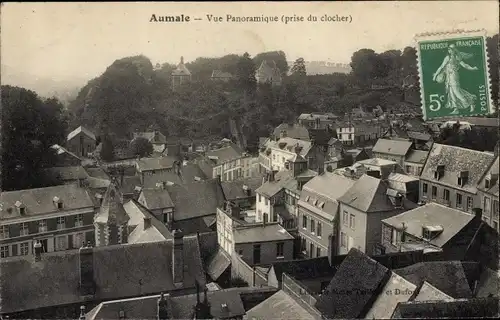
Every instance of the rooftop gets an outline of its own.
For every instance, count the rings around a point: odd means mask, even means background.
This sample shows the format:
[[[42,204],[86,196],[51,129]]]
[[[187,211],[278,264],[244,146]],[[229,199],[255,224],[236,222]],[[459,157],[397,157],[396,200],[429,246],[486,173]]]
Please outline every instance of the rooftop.
[[[221,183],[224,194],[226,199],[230,200],[234,200],[240,198],[246,198],[250,196],[255,197],[255,192],[262,184],[262,177],[256,177],[254,178],[248,178],[236,180],[228,181],[224,181]],[[249,191],[250,195],[247,193]]]
[[[150,132],[135,132],[134,134],[134,138],[141,137],[146,139],[152,143],[155,144],[166,144],[167,140],[165,135],[158,131],[154,131]]]
[[[405,156],[408,152],[412,146],[412,142],[408,141],[382,139],[378,139],[378,140],[373,149],[373,153],[380,153],[393,155],[398,156]]]
[[[474,215],[455,209],[432,202],[389,218],[382,220],[383,223],[398,228],[402,228],[403,222],[405,227],[405,232],[422,239],[422,228],[425,226],[442,226],[442,232],[430,241],[428,242],[438,247],[442,247],[463,229],[467,225],[474,219]]]
[[[65,167],[54,167],[45,169],[47,173],[62,180],[62,181],[81,180],[85,179],[89,176],[85,170],[82,166],[67,166]]]
[[[82,126],[80,126],[68,134],[67,139],[68,141],[72,139],[80,133],[82,133],[94,140],[96,140],[96,138],[94,134],[88,129]]]
[[[240,158],[243,156],[243,151],[237,146],[233,143],[218,149],[212,150],[206,152],[206,157],[210,158],[208,159],[213,159],[217,165]]]
[[[173,208],[174,204],[169,194],[166,190],[159,188],[155,188],[153,189],[143,189],[141,193],[143,198],[145,202],[145,206],[150,210],[169,208]]]
[[[315,320],[316,318],[311,314],[284,291],[281,290],[276,293],[261,303],[249,310],[248,310],[244,319],[294,319]]]
[[[436,288],[426,281],[424,281],[419,291],[417,296],[415,297],[414,301],[449,301],[453,300],[453,298]]]
[[[331,267],[327,256],[322,257],[306,259],[283,261],[279,261],[272,264],[271,268],[274,272],[278,281],[281,281],[283,273],[285,273],[297,280],[318,278],[319,277],[324,277],[333,276],[335,272],[334,268]]]
[[[157,170],[168,169],[173,167],[176,160],[176,158],[167,156],[163,156],[165,157],[149,158],[143,158],[139,160],[137,160],[137,166],[139,171],[141,172],[146,171]]]
[[[499,157],[497,156],[495,160],[484,176],[480,179],[478,187],[478,189],[493,195],[499,196],[499,185],[500,181],[499,176],[499,169],[500,165],[499,161]],[[485,183],[488,178],[489,180],[489,187],[487,187]]]
[[[250,226],[246,226],[238,228],[233,229],[233,236],[235,244],[242,243],[265,242],[276,241],[293,240],[295,238],[287,232],[282,226],[276,223],[270,223],[266,224],[259,224]]]
[[[124,208],[130,218],[128,225],[135,227],[128,237],[128,243],[132,244],[134,243],[157,242],[174,238],[168,229],[168,228],[144,207],[134,200],[129,200],[124,206]],[[149,225],[147,225],[145,219],[149,219]]]
[[[63,185],[50,187],[3,192],[1,194],[0,219],[6,221],[13,219],[46,214],[58,212],[85,208],[89,208],[94,206],[92,199],[86,190],[75,184]],[[54,200],[56,198],[62,205],[62,209],[58,209],[58,207]]]
[[[396,165],[398,163],[397,162],[390,160],[379,158],[372,158],[368,159],[357,161],[357,164],[367,165],[374,166],[379,166],[379,167],[392,165]]]
[[[271,141],[271,140],[267,142],[267,148],[277,149],[281,150],[286,151],[292,154],[296,154],[295,149],[298,146],[300,150],[299,154],[303,157],[307,156],[307,155],[310,150],[312,146],[312,142],[305,140],[297,139],[289,137],[280,138],[278,141]]]
[[[410,150],[410,151],[406,157],[405,161],[408,162],[422,164],[424,164],[428,154],[430,153],[428,151],[416,150]]]

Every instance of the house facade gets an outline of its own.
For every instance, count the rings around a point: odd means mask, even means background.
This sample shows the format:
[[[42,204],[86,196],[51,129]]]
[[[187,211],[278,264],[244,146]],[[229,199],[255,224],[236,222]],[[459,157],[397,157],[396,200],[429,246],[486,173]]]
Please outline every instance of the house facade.
[[[308,114],[304,113],[298,117],[297,122],[301,125],[307,128],[316,129],[325,129],[334,127],[336,119],[339,117],[333,114],[328,114],[312,113]]]
[[[50,187],[6,192],[2,192],[0,214],[1,218],[0,235],[0,258],[6,258],[12,256],[32,256],[34,252],[34,242],[39,242],[42,247],[42,252],[62,251],[80,247],[89,241],[94,244],[93,218],[95,211],[94,203],[86,190],[75,184]]]
[[[182,56],[180,59],[180,63],[178,64],[176,69],[172,71],[171,78],[172,76],[172,89],[174,90],[181,85],[191,82],[191,77],[192,77],[191,73],[187,68],[184,63],[184,60]]]
[[[338,214],[339,204],[336,200],[355,183],[353,180],[336,174],[326,172],[315,177],[304,185],[298,204],[298,226],[299,236],[301,240],[301,251],[304,256],[311,258],[327,256],[331,249],[336,250],[336,244],[338,237]]]
[[[478,186],[478,196],[482,210],[483,220],[487,223],[494,229],[498,232],[500,232],[499,225],[499,157],[497,156],[495,160],[484,176],[480,179]]]
[[[221,181],[232,181],[241,178],[246,178],[251,176],[252,157],[241,150],[239,147],[232,143],[221,148],[206,152],[206,156],[213,161],[213,178],[221,177]]]
[[[391,160],[397,162],[403,168],[406,156],[409,152],[412,146],[412,142],[407,140],[385,139],[378,139],[372,151],[373,157],[383,159]]]
[[[153,151],[156,152],[161,153],[165,151],[166,145],[166,136],[159,131],[155,130],[157,131],[149,132],[135,132],[133,135],[133,139],[139,138],[139,137],[147,139],[152,145],[153,147]]]
[[[404,167],[403,167],[406,173],[407,174],[412,176],[419,177],[422,172],[427,156],[429,153],[428,151],[418,150],[410,150],[406,157],[404,161]]]
[[[96,147],[96,138],[94,134],[90,130],[80,126],[68,134],[66,144],[67,149],[75,154],[80,157],[88,157],[88,154],[93,152]]]
[[[281,73],[275,62],[268,63],[264,59],[259,67],[256,71],[256,79],[258,84],[265,84],[267,83],[273,86],[280,86],[282,83],[282,78]]]
[[[478,194],[478,184],[480,180],[494,161],[495,158],[493,154],[457,147],[434,143],[429,153],[420,177],[420,186],[419,195],[421,203],[435,202],[467,212],[472,212],[473,208],[480,207],[480,200]]]
[[[143,185],[150,185],[156,182],[161,181],[167,181],[171,174],[175,169],[180,170],[181,163],[175,158],[168,156],[163,157],[155,158],[144,158],[136,160],[136,170],[137,174],[140,178]]]

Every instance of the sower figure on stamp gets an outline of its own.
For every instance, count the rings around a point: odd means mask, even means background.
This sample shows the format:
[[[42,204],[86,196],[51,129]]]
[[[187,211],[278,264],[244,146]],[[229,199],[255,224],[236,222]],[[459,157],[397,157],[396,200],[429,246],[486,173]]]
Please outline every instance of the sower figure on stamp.
[[[477,96],[470,93],[461,87],[459,73],[460,66],[467,70],[474,71],[479,69],[475,66],[471,66],[463,61],[474,56],[471,54],[458,51],[453,43],[448,48],[448,54],[444,59],[440,66],[433,75],[433,81],[440,83],[445,83],[446,97],[446,103],[445,107],[453,110],[450,114],[458,114],[460,109],[465,109],[470,108],[470,112],[473,112]]]

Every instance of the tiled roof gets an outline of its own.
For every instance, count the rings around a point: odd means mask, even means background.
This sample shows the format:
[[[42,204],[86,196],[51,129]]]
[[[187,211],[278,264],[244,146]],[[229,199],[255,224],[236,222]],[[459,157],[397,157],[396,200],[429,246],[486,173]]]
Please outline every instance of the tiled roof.
[[[193,163],[197,164],[200,169],[204,174],[205,176],[209,178],[213,177],[213,171],[214,165],[213,161],[205,157],[201,157],[193,161]]]
[[[86,135],[91,138],[91,139],[96,140],[96,138],[94,134],[89,130],[82,126],[80,126],[68,134],[67,139],[68,141],[72,139],[80,133],[82,133]]]
[[[452,146],[434,143],[428,157],[421,174],[421,179],[436,181],[434,178],[434,173],[437,169],[438,165],[444,165],[444,175],[439,179],[438,183],[455,188],[464,189],[474,194],[477,190],[477,185],[482,176],[490,166],[495,158],[493,154]],[[468,171],[468,179],[466,184],[462,187],[458,186],[458,174],[463,171]]]
[[[240,228],[233,229],[233,239],[235,244],[240,243],[265,242],[272,241],[277,241],[292,240],[295,238],[287,232],[281,225],[274,223],[270,224],[262,224],[251,226],[247,226]]]
[[[306,279],[313,279],[313,278],[333,276],[335,272],[334,268],[331,267],[328,257],[324,256],[324,257],[286,261],[281,261],[273,263],[271,267],[273,269],[277,279],[281,281],[283,273],[285,273],[297,280]]]
[[[6,221],[21,217],[20,211],[16,208],[16,203],[25,207],[25,211],[24,216],[32,216],[53,213],[60,211],[54,203],[54,197],[59,198],[63,204],[63,211],[93,207],[93,201],[86,190],[77,186],[76,184],[64,185],[33,189],[29,189],[14,191],[2,192],[1,195],[0,219]]]
[[[228,319],[242,317],[245,313],[245,309],[239,293],[228,290],[221,290],[217,291],[207,291],[207,299],[210,306],[210,313],[214,319]],[[170,298],[171,306],[171,311],[172,319],[192,319],[193,312],[193,308],[196,304],[196,294],[180,296]],[[204,297],[204,293],[200,293],[200,300],[203,301]]]
[[[167,186],[166,188],[175,207],[174,218],[176,220],[185,220],[210,215],[215,215],[217,211],[217,207],[221,206],[225,201],[224,194],[220,184],[215,178],[210,180],[188,183],[181,185],[175,185]]]
[[[273,135],[277,138],[279,138],[283,130],[286,131],[286,136],[295,139],[303,140],[307,141],[310,140],[309,130],[305,127],[301,125],[297,124],[282,123],[273,130]]]
[[[153,144],[166,144],[166,136],[160,132],[157,132],[157,136],[155,136],[155,132],[135,132],[134,135],[134,139],[138,137],[141,137],[146,139],[149,141]]]
[[[243,152],[239,147],[232,143],[231,144],[218,149],[212,150],[206,152],[206,155],[210,160],[212,156],[213,157],[216,163],[220,164],[237,159],[242,157],[243,153]]]
[[[417,296],[415,297],[414,301],[449,301],[453,300],[453,298],[436,288],[426,281],[424,281],[419,291]]]
[[[94,221],[100,223],[116,223],[116,225],[121,225],[128,222],[130,218],[127,214],[123,206],[122,200],[122,196],[115,183],[111,183],[108,188],[103,198],[103,201],[98,213],[94,216]]]
[[[245,198],[249,197],[248,193],[242,188],[245,186],[249,188],[250,192],[250,196],[254,197],[255,197],[255,192],[262,184],[262,177],[256,177],[252,178],[247,178],[238,180],[228,181],[224,181],[221,183],[224,194],[226,199],[231,200],[235,200],[239,198]]]
[[[407,184],[410,183],[415,183],[418,185],[419,178],[411,176],[405,174],[397,173],[393,173],[395,172],[391,173],[390,173],[387,179],[387,183],[389,188],[400,192],[405,193],[409,191],[407,188]]]
[[[402,156],[406,155],[412,146],[412,142],[408,141],[382,139],[378,139],[378,140],[373,149],[373,153],[380,153],[394,155],[398,156]]]
[[[444,293],[454,298],[472,298],[472,292],[464,269],[460,261],[431,261],[427,262],[422,262],[400,269],[396,269],[393,271],[415,285],[419,285],[425,281]]]
[[[120,191],[124,194],[132,194],[136,191],[136,187],[138,187],[142,188],[142,184],[139,176],[123,176],[123,181],[120,186]]]
[[[387,185],[379,179],[364,174],[364,175],[359,178],[350,189],[345,192],[338,200],[340,202],[366,213],[373,212],[377,212],[394,210],[396,208],[391,203],[386,195]]]
[[[480,180],[478,184],[478,189],[493,195],[499,196],[499,183],[500,185],[499,168],[500,164],[499,161],[499,157],[497,156],[495,160],[492,164],[491,166],[486,173]],[[488,176],[496,176],[496,182],[488,188],[486,188],[485,183],[486,178],[490,177]]]
[[[392,315],[398,304],[399,303],[408,301],[411,297],[417,286],[411,283],[393,272],[392,271],[389,281],[385,285],[381,292],[377,297],[367,314],[366,313],[365,319],[389,319]]]
[[[357,249],[353,248],[349,252],[347,256],[341,264],[335,275],[323,293],[317,300],[315,307],[322,313],[323,317],[330,319],[341,318],[345,319],[362,318],[371,306],[371,303],[385,285],[389,279],[391,274],[389,270]]]
[[[395,311],[393,317],[400,319],[431,318],[435,319],[440,318],[446,318],[450,319],[457,318],[494,318],[498,317],[499,309],[499,298],[476,298],[474,299],[460,299],[452,301],[413,301],[399,304]]]
[[[381,221],[384,223],[394,227],[401,228],[404,222],[406,233],[422,239],[422,228],[425,226],[443,226],[443,231],[437,236],[428,242],[438,247],[443,246],[457,234],[461,230],[474,219],[474,215],[452,208],[432,202],[400,214],[383,220]]]
[[[66,251],[43,254],[41,262],[33,262],[32,260],[11,258],[0,261],[0,279],[2,284],[0,290],[2,298],[0,305],[3,313],[8,313],[46,307],[84,302],[84,297],[80,295],[79,289],[80,275],[79,250]],[[95,300],[106,300],[132,297],[142,294],[152,294],[174,289],[171,272],[172,256],[172,241],[98,247],[91,249],[93,253],[93,278],[96,288]],[[184,262],[187,266],[184,270],[184,287],[194,287],[195,280],[204,285],[205,281],[197,237],[184,237]]]
[[[137,165],[140,172],[145,171],[156,170],[172,168],[174,165],[174,163],[177,159],[173,157],[165,156],[166,157],[152,158],[143,158],[137,161]]]
[[[220,247],[218,247],[217,251],[212,257],[207,267],[207,273],[213,281],[216,281],[222,274],[231,264],[231,258],[225,251],[225,250]]]
[[[276,293],[251,309],[247,311],[246,319],[293,319],[314,320],[317,318],[298,303],[284,291],[281,290]]]
[[[405,161],[408,162],[422,164],[424,164],[426,159],[429,152],[428,151],[416,150],[410,150],[410,151],[406,157]]]
[[[169,194],[166,190],[159,188],[152,189],[143,189],[142,192],[145,201],[146,207],[150,210],[169,208],[173,208],[174,204]]]

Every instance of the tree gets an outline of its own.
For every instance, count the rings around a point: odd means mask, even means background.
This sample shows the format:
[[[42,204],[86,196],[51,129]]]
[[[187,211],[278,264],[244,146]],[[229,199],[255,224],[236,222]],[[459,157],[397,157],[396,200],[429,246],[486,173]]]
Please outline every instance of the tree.
[[[370,85],[373,78],[375,77],[377,70],[378,57],[374,50],[370,49],[361,49],[356,52],[352,55],[351,62],[352,74],[357,81],[362,87],[366,87]]]
[[[237,77],[238,83],[244,91],[249,92],[254,92],[256,87],[256,80],[255,75],[256,71],[254,63],[246,51],[243,56],[239,59],[237,67]]]
[[[291,72],[293,76],[300,77],[305,77],[306,75],[306,70],[305,61],[303,58],[299,58],[297,59],[296,59],[292,67]]]
[[[253,60],[256,66],[259,67],[264,60],[268,62],[270,62],[274,61],[276,64],[276,66],[280,71],[282,75],[286,75],[288,71],[288,63],[286,58],[286,54],[282,51],[269,51],[271,52],[266,52],[260,53],[255,56]]]
[[[113,143],[111,139],[108,134],[104,134],[103,138],[102,136],[101,149],[100,156],[102,160],[107,161],[112,161],[114,158],[114,148]]]
[[[130,143],[129,150],[130,154],[134,156],[144,157],[149,156],[153,153],[153,147],[151,143],[145,138],[141,137],[137,137]]]
[[[2,177],[2,190],[15,190],[49,186],[56,181],[47,176],[44,169],[54,166],[57,156],[51,145],[64,143],[66,125],[64,117],[62,116],[63,106],[57,99],[53,98],[45,100],[41,100],[36,93],[23,88],[8,86],[1,86],[2,117],[2,151],[1,155]]]

